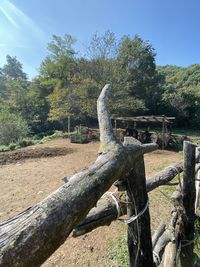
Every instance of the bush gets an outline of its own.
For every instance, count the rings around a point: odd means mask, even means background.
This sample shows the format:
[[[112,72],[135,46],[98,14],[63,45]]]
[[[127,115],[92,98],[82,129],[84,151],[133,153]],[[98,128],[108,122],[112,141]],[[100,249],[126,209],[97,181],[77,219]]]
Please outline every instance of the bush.
[[[11,143],[8,147],[9,150],[15,150],[17,146],[17,144],[13,143]]]
[[[9,146],[2,145],[1,147],[0,145],[0,152],[5,152],[9,151]]]
[[[21,116],[10,113],[7,111],[2,111],[0,114],[0,144],[3,145],[9,145],[10,143],[14,143],[20,139],[28,135],[29,129],[27,123],[23,120]]]
[[[32,140],[23,139],[18,142],[18,143],[20,147],[25,147],[30,146],[35,144],[36,143]]]

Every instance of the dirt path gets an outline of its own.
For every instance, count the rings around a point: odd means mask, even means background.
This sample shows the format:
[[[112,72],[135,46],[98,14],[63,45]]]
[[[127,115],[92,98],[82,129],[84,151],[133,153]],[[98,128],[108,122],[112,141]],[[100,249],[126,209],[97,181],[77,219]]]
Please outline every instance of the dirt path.
[[[96,158],[99,146],[99,142],[86,144],[71,144],[65,139],[57,139],[44,144],[25,148],[14,152],[10,152],[4,155],[0,154],[0,183],[1,187],[0,194],[0,221],[4,220],[18,213],[28,207],[33,205],[45,197],[60,186],[64,184],[63,177],[71,175],[90,165]],[[118,266],[113,261],[107,250],[108,246],[112,240],[119,236],[122,231],[125,231],[126,227],[121,222],[114,222],[108,227],[102,227],[84,236],[75,239],[71,237],[43,264],[43,267],[61,267],[68,266],[72,267],[79,266],[92,266],[99,267]],[[145,155],[145,163],[147,176],[154,173],[171,164],[180,160],[181,156],[180,154],[173,152],[159,150],[149,154]],[[166,218],[166,211],[169,210],[168,200],[164,198],[160,190],[157,190],[150,194],[150,204],[153,227],[159,223],[161,218]]]

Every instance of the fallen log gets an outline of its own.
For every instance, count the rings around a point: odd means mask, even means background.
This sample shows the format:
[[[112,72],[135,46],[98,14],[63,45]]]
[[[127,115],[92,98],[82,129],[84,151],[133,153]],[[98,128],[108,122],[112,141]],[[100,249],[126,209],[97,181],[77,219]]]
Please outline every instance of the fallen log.
[[[146,145],[133,145],[126,148],[116,141],[112,129],[108,111],[108,105],[109,85],[106,85],[103,89],[97,102],[101,144],[100,149],[100,154],[95,163],[86,170],[80,172],[72,177],[69,182],[65,184],[35,206],[8,220],[0,223],[0,267],[7,267],[15,266],[22,267],[36,267],[41,265],[67,238],[75,226],[81,222],[95,205],[100,198],[111,186],[116,180],[121,179],[128,173],[134,163],[143,153],[155,150],[158,146],[154,144]]]
[[[89,232],[96,228],[101,226],[110,225],[112,221],[116,220],[119,216],[125,215],[127,211],[126,198],[126,194],[117,192],[117,193],[108,192],[103,195],[101,199],[97,202],[97,206],[93,208],[92,209],[84,220],[74,228],[72,236],[77,237],[84,234]],[[118,204],[119,203],[117,207],[116,205],[116,200]]]
[[[154,249],[155,245],[160,237],[164,232],[166,227],[166,224],[161,223],[157,229],[155,231],[152,237],[152,246]]]
[[[146,183],[147,191],[150,191],[156,188],[157,187],[165,184],[172,180],[174,177],[183,171],[183,164],[184,163],[180,162],[173,165],[167,167],[162,171],[155,175],[151,178],[147,179]]]
[[[117,215],[116,204],[112,199],[105,198],[104,197],[102,201],[101,199],[97,202],[97,206],[92,209],[92,210],[82,222],[74,228],[73,232],[73,236],[76,237],[91,231],[99,226],[108,225],[113,221],[117,219]],[[153,190],[159,186],[165,185],[165,183],[173,179],[177,174],[178,170],[181,172],[182,168],[182,163],[178,163],[166,168],[157,174],[146,180],[147,193]],[[127,193],[123,192],[122,193],[118,193],[117,192],[116,197],[121,208],[119,216],[125,215],[126,213],[125,206],[126,208],[126,203],[123,202],[126,198],[126,194]],[[105,216],[105,215],[108,211],[109,215],[110,216]],[[124,180],[120,180],[125,182],[127,182]]]
[[[153,250],[153,257],[155,265],[158,266],[160,265],[163,253],[165,247],[170,241],[170,234],[167,228],[160,237],[157,242]]]
[[[153,249],[153,253],[155,266],[160,266],[161,261],[162,263],[163,254],[165,251],[164,257],[164,261],[162,266],[168,267],[167,266],[173,267],[172,266],[176,267],[175,266],[174,260],[176,263],[176,255],[174,254],[177,249],[177,245],[179,240],[180,232],[181,228],[179,223],[182,218],[182,212],[181,214],[182,208],[183,207],[176,204],[173,208],[171,212],[171,216],[170,221],[162,235],[159,237]],[[181,204],[178,199],[175,201],[172,202]],[[178,194],[173,194],[173,197],[178,196]],[[167,265],[167,260],[169,263],[169,265]]]
[[[170,242],[166,245],[164,255],[163,267],[176,267],[177,265],[177,247],[176,242]]]

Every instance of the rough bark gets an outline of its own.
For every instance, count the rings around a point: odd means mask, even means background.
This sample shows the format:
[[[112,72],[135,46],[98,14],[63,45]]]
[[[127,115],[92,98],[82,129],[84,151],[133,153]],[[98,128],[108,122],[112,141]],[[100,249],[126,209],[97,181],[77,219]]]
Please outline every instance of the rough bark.
[[[157,229],[155,231],[152,237],[152,247],[154,248],[156,244],[156,243],[162,234],[164,233],[166,226],[165,224],[161,223]]]
[[[63,243],[74,227],[80,223],[91,209],[116,180],[121,179],[127,174],[132,167],[135,161],[139,159],[143,153],[155,150],[156,145],[142,146],[131,145],[128,149],[117,143],[113,134],[107,106],[108,106],[108,97],[109,87],[107,84],[103,89],[98,101],[98,115],[101,139],[101,153],[94,164],[86,170],[79,173],[73,176],[70,181],[51,194],[35,206],[8,220],[0,224],[0,267],[7,267],[13,266],[24,267],[34,267],[39,266]]]
[[[121,216],[125,214],[126,214],[126,199],[125,194],[121,193],[113,193],[109,192],[105,194],[104,194],[101,199],[97,202],[97,206],[93,208],[92,209],[87,216],[81,223],[77,225],[73,231],[73,237],[76,237],[84,234],[91,231],[99,226],[110,225],[112,221],[117,219],[119,215]],[[119,210],[118,209],[115,201],[117,201],[118,202]]]
[[[153,250],[153,259],[156,266],[159,266],[161,261],[165,246],[170,242],[170,234],[167,228],[160,237],[157,242]]]
[[[101,142],[100,149],[99,153],[100,152],[108,151],[108,145],[109,147],[112,146],[114,144],[116,144],[116,139],[114,135],[110,118],[109,113],[108,102],[108,98],[111,91],[110,85],[108,84],[106,84],[102,90],[98,99],[97,104],[97,110],[99,126],[100,134],[100,144]]]
[[[200,163],[200,147],[196,147],[196,154],[195,159],[196,157],[196,163]]]
[[[199,215],[199,210],[200,194],[200,171],[198,171],[197,174],[197,178],[195,183],[196,191],[195,207],[195,213],[198,217],[200,214]]]
[[[172,208],[170,221],[166,228],[166,229],[156,243],[155,247],[154,248],[154,261],[156,266],[159,266],[161,261],[164,250],[165,250],[164,261],[163,266],[168,266],[166,262],[169,262],[169,267],[176,266],[172,264],[175,264],[176,259],[175,252],[177,249],[177,245],[179,245],[182,228],[183,220],[182,196],[179,191],[179,187],[177,187],[177,189],[173,194],[171,198],[173,203],[174,207]],[[170,257],[170,250],[172,254]]]
[[[182,247],[181,254],[181,266],[184,267],[193,266],[193,261],[194,257],[193,252],[194,242],[193,244],[194,236],[194,231],[195,209],[195,199],[196,195],[195,182],[195,155],[196,145],[190,142],[186,141],[185,140],[183,149],[184,155],[184,162],[183,183],[183,187],[182,191],[183,199],[183,205],[185,210],[185,214],[187,219],[184,222],[184,232],[183,239],[189,245]]]
[[[75,228],[74,233],[74,237],[89,232],[98,227],[104,225],[109,225],[112,221],[117,219],[116,210],[116,205],[114,201],[111,201],[106,198],[104,198],[101,203],[101,199],[98,201],[97,206],[92,209],[91,214],[89,213],[85,219],[78,225]],[[153,190],[159,186],[165,185],[166,181],[169,181],[173,179],[177,174],[177,173],[173,166],[178,166],[178,169],[181,173],[181,167],[182,163],[177,163],[169,167],[165,168],[165,169],[157,174],[146,180],[146,184],[147,192],[149,192]],[[125,199],[126,197],[126,193],[122,191],[122,194],[117,195],[117,197],[122,208],[120,216],[125,214],[127,213],[125,209],[126,204],[122,202],[121,204],[120,199]],[[121,184],[123,183],[123,190],[127,189],[126,188],[126,181],[124,178],[123,180],[117,181],[116,186],[121,188]],[[104,216],[108,213],[112,213],[112,216]],[[104,213],[104,208],[105,209],[105,215]]]
[[[129,261],[130,267],[134,267],[138,266],[139,267],[146,266],[153,267],[152,243],[151,239],[150,216],[148,206],[145,212],[141,215],[134,221],[128,223],[128,239]],[[127,178],[127,198],[128,202],[127,207],[127,214],[129,218],[134,215],[136,215],[143,210],[148,203],[148,197],[146,189],[145,177],[144,160],[143,155],[141,155],[138,160],[137,164],[131,169],[129,174]]]
[[[176,242],[170,242],[166,245],[164,255],[163,267],[176,267],[177,265],[177,247]]]
[[[152,178],[148,179],[147,180],[146,184],[147,188],[147,192],[148,191],[152,190],[161,185],[163,185],[172,180],[175,176],[183,171],[183,164],[184,163],[180,162],[173,165],[169,166],[162,171],[158,173],[159,174],[153,176]]]

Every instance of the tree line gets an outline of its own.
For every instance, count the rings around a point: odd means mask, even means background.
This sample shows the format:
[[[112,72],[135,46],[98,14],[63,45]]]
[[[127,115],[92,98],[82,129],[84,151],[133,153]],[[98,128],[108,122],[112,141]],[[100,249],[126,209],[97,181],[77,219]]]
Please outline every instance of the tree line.
[[[35,134],[55,129],[66,129],[68,115],[74,124],[80,123],[89,124],[96,122],[96,101],[101,89],[106,83],[110,83],[113,89],[110,103],[112,115],[119,116],[144,115],[167,115],[176,116],[177,126],[182,127],[199,128],[200,116],[200,64],[195,64],[186,68],[171,65],[163,66],[156,66],[155,60],[156,52],[150,43],[141,39],[138,35],[133,37],[125,36],[118,40],[113,32],[107,31],[102,35],[94,34],[91,39],[85,56],[81,56],[75,48],[76,39],[70,35],[66,34],[62,37],[53,34],[51,42],[47,44],[48,53],[39,67],[38,75],[30,81],[23,69],[22,63],[15,57],[7,55],[6,62],[0,69],[0,143],[6,143],[1,137],[15,132],[19,134],[13,140],[28,133]]]

